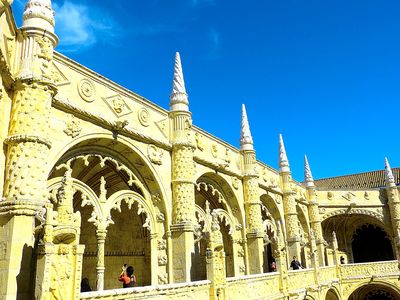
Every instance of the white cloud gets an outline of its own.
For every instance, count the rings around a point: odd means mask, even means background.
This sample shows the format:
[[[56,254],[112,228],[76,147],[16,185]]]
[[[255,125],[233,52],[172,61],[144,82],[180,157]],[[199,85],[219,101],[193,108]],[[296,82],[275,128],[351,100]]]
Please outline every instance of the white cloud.
[[[114,29],[115,29],[116,25],[113,19],[104,12],[89,7],[81,4],[76,4],[67,0],[61,5],[53,4],[53,7],[56,13],[56,32],[60,39],[59,50],[66,52],[72,52],[87,48],[92,46],[98,42],[109,43],[117,36]]]

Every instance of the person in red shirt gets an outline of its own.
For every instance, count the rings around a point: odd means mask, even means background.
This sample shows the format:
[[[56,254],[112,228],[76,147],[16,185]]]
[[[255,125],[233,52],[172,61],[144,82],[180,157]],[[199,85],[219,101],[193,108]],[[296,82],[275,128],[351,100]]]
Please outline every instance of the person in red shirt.
[[[123,269],[122,273],[119,276],[118,280],[122,282],[123,284],[123,288],[125,288],[134,287],[136,284],[136,276],[132,273],[134,273],[134,268],[131,266],[130,266],[126,268],[126,263],[122,269]]]

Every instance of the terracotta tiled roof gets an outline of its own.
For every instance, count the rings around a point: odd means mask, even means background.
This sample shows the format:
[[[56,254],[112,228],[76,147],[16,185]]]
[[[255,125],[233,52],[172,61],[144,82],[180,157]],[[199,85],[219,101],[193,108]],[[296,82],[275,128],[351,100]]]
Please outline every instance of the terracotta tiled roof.
[[[315,180],[315,184],[317,188],[322,189],[362,189],[379,188],[385,186],[385,170],[377,170],[379,171],[374,171],[362,173],[322,179]],[[400,168],[394,168],[392,169],[395,179],[396,185],[400,185]]]

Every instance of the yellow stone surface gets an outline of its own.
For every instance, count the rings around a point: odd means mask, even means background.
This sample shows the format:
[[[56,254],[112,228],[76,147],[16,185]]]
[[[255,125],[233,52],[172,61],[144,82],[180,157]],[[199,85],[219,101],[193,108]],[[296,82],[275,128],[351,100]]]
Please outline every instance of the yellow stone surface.
[[[53,50],[58,41],[51,29],[53,25],[45,1],[37,1],[36,13],[28,15],[27,25],[16,29],[9,1],[0,0],[0,7],[0,169],[0,300],[23,299],[57,300],[104,299],[356,299],[373,292],[400,297],[399,269],[400,201],[397,186],[366,189],[325,189],[292,181],[288,167],[279,172],[256,160],[248,124],[243,127],[245,145],[239,150],[192,124],[186,93],[182,88],[183,75],[178,54],[175,69],[174,90],[171,96],[171,111],[167,111],[138,95],[121,87]],[[354,263],[357,253],[352,253],[351,238],[363,224],[383,228],[394,254],[385,261]],[[125,263],[134,266],[138,285],[132,289],[122,289],[118,278]],[[289,270],[292,255],[300,259],[304,270]],[[88,281],[92,292],[81,292],[81,279]],[[277,272],[269,272],[272,257],[276,262]],[[339,264],[342,256],[346,264]]]

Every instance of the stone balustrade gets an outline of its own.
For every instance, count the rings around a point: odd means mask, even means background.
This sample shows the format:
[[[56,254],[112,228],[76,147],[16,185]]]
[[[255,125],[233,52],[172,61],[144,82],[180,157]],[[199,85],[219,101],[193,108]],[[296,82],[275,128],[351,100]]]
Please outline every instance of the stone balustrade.
[[[306,288],[305,283],[315,283],[315,270],[313,269],[304,269],[300,270],[292,270],[288,271],[288,288],[291,292],[293,290],[302,289]]]
[[[269,299],[283,299],[285,294],[290,296],[306,294],[313,291],[319,293],[322,289],[349,283],[355,284],[358,280],[361,282],[368,278],[378,278],[400,276],[399,266],[397,261],[385,261],[380,262],[353,264],[348,264],[337,266],[328,266],[315,269],[290,270],[282,277],[286,277],[287,289],[285,293],[281,287],[282,274],[278,272],[227,278],[226,283],[219,287],[224,289],[224,299],[228,300],[241,299],[247,299],[251,300],[260,299],[264,299],[267,295]],[[140,299],[146,299],[154,297],[158,299],[178,299],[184,296],[187,299],[210,299],[211,281],[203,281],[155,286],[141,287],[82,293],[80,297],[81,300],[117,300]]]
[[[272,298],[275,295],[280,298],[280,274],[277,272],[263,274],[253,275],[228,278],[225,290],[225,299],[229,300],[242,299],[260,299],[265,298],[265,294]]]
[[[109,290],[96,292],[91,292],[81,293],[80,299],[93,300],[114,300],[141,299],[156,298],[161,300],[166,299],[179,299],[183,297],[186,299],[210,299],[210,286],[211,282],[207,280],[188,283],[171,284],[159,286],[153,286],[129,288]]]
[[[387,276],[400,275],[399,268],[399,264],[397,260],[388,261],[369,263],[348,264],[342,265],[339,267],[342,280],[351,279],[351,280],[358,279],[363,279],[373,277],[383,277]]]

